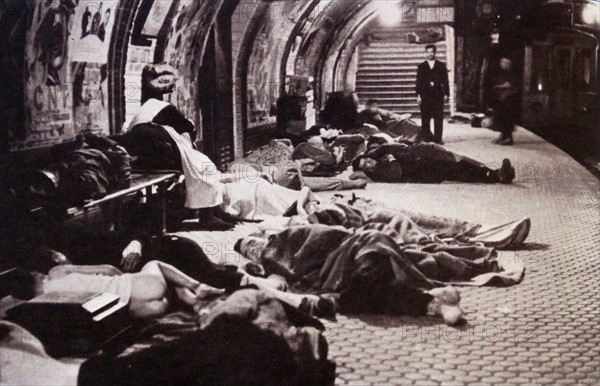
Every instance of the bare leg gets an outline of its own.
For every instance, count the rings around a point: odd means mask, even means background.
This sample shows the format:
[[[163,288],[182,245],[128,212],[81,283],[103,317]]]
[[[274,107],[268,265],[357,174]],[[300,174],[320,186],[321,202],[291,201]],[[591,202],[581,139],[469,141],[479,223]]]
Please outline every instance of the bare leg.
[[[259,288],[269,296],[284,303],[296,308],[299,308],[302,303],[307,301],[312,304],[316,306],[320,298],[316,295],[308,294],[298,294],[287,292],[285,292],[266,286],[262,288]]]
[[[158,316],[164,313],[168,306],[168,301],[166,297],[167,287],[170,284],[175,286],[176,292],[182,301],[188,304],[193,305],[195,301],[200,283],[169,264],[157,261],[151,261],[145,265],[139,273],[132,275],[132,290],[130,304],[130,312],[137,317],[153,317]]]
[[[195,291],[199,287],[200,283],[196,280],[187,275],[172,265],[159,261],[154,260],[149,262],[142,268],[141,272],[163,276],[167,283],[169,283]]]

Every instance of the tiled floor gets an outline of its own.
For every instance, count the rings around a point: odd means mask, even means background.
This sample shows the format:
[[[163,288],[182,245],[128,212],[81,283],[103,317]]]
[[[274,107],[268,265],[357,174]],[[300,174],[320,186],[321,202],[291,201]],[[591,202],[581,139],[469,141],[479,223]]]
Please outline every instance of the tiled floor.
[[[600,376],[600,182],[565,153],[522,128],[516,132],[514,147],[502,147],[489,143],[497,134],[485,129],[475,129],[465,125],[446,125],[445,141],[448,148],[484,162],[499,164],[504,157],[509,157],[517,169],[517,179],[513,185],[494,185],[446,183],[438,185],[410,184],[372,184],[356,194],[386,202],[390,207],[401,207],[426,213],[449,216],[482,223],[495,223],[528,216],[532,219],[532,228],[525,251],[509,252],[526,264],[526,276],[521,284],[507,288],[464,288],[462,305],[467,313],[468,324],[459,328],[447,327],[435,318],[386,317],[369,315],[339,316],[337,322],[326,322],[330,353],[338,365],[337,385],[347,385],[524,384],[598,384]],[[206,233],[194,232],[195,237],[227,259],[236,259],[231,247],[238,236],[248,232],[256,226],[251,224],[240,227],[233,232]],[[322,193],[323,199],[332,193]]]

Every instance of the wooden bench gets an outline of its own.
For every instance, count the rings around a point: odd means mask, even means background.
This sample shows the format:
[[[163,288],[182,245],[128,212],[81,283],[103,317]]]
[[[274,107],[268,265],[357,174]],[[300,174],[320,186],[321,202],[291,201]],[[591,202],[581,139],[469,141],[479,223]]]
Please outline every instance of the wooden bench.
[[[158,206],[160,209],[160,220],[159,227],[162,234],[166,233],[167,229],[166,224],[167,190],[170,185],[178,181],[180,173],[170,171],[162,172],[136,173],[132,174],[130,187],[117,191],[111,193],[99,199],[86,201],[83,205],[72,207],[67,209],[67,220],[78,218],[89,219],[92,213],[98,211],[107,212],[116,229],[122,228],[123,210],[123,204],[127,198],[142,191],[148,199],[153,196],[157,195]],[[44,211],[45,207],[38,207],[30,209],[30,213],[34,214],[39,211]]]
[[[99,199],[86,202],[80,209],[85,217],[89,211],[95,208],[102,207],[107,204],[116,204],[115,218],[113,219],[116,229],[122,227],[123,209],[122,205],[125,197],[143,191],[147,197],[153,196],[155,187],[158,196],[160,211],[160,230],[163,235],[167,230],[166,221],[167,199],[167,188],[179,179],[180,174],[171,172],[164,173],[132,174],[131,183],[130,187],[109,194]]]

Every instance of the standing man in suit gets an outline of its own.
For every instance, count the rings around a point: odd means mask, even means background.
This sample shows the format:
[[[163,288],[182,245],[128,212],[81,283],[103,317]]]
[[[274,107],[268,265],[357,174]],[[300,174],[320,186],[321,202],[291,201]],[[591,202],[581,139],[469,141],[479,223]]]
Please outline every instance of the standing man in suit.
[[[420,106],[422,123],[421,140],[428,142],[434,142],[438,144],[443,144],[442,138],[443,128],[443,119],[444,103],[448,101],[449,93],[449,87],[448,72],[445,64],[435,59],[436,51],[436,46],[432,44],[425,46],[426,52],[426,60],[418,66],[417,73],[416,86],[417,100]],[[431,134],[430,121],[433,116],[435,134]]]

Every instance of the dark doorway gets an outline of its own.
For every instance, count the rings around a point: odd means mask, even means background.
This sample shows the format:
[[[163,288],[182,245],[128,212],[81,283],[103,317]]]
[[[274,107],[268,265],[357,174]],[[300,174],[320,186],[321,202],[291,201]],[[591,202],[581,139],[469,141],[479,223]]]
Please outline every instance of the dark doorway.
[[[199,102],[202,119],[202,139],[201,150],[214,161],[218,168],[234,160],[233,115],[233,91],[232,68],[231,9],[221,9],[209,36],[203,58],[202,65],[199,72]]]

